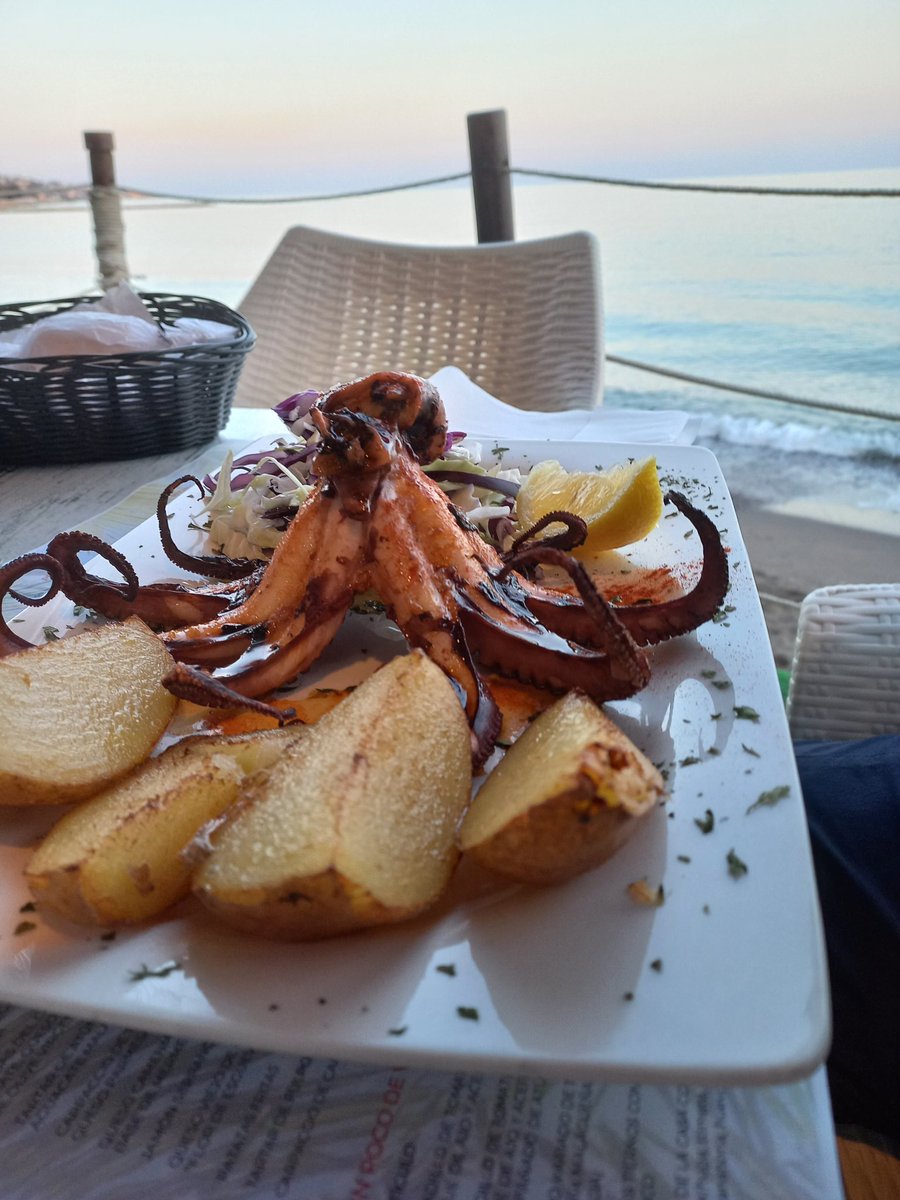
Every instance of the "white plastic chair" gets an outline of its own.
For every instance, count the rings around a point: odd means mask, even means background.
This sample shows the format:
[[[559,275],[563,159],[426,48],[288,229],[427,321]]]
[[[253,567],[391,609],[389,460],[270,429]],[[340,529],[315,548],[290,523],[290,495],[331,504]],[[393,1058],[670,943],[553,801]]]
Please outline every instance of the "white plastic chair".
[[[802,601],[786,709],[793,738],[848,740],[900,731],[900,583],[886,584],[829,586],[813,591]]]
[[[603,332],[598,245],[592,234],[581,232],[540,240],[455,247],[435,247],[380,243],[302,227],[289,229],[239,307],[257,334],[258,342],[246,362],[237,391],[236,405],[269,406],[307,387],[321,390],[377,370],[405,370],[427,376],[446,365],[455,365],[491,394],[522,409],[551,410],[595,407],[602,399]]]

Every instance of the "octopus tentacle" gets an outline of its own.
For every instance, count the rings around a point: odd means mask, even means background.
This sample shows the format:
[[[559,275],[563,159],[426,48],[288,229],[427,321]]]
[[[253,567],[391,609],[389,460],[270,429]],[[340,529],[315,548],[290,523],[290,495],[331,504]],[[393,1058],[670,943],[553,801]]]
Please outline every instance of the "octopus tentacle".
[[[155,628],[165,628],[193,621],[206,620],[228,609],[252,587],[256,577],[241,581],[238,590],[234,584],[220,589],[209,588],[201,589],[179,583],[140,585],[133,567],[119,551],[94,535],[77,531],[58,534],[47,547],[47,553],[59,562],[63,573],[60,589],[72,600],[113,620],[123,620],[136,615]],[[123,581],[111,581],[88,572],[77,556],[82,551],[92,551],[122,574]]]
[[[615,606],[616,616],[639,645],[653,645],[691,631],[712,618],[721,606],[728,589],[729,572],[726,552],[714,523],[680,493],[671,491],[665,495],[666,502],[673,504],[691,523],[699,535],[703,556],[700,576],[691,590],[676,598],[658,603]],[[581,599],[546,590],[529,595],[527,605],[539,620],[566,638],[584,643],[591,636],[592,620]]]
[[[260,565],[258,561],[243,558],[237,559],[222,555],[192,555],[180,549],[175,542],[170,528],[166,506],[173,492],[187,481],[197,485],[202,500],[204,492],[202,482],[192,475],[186,474],[166,485],[159,498],[156,511],[160,540],[164,551],[171,561],[184,569],[193,573],[224,580],[236,580],[245,578],[257,571]]]
[[[585,568],[575,559],[557,548],[537,544],[528,547],[506,561],[497,577],[499,583],[526,561],[547,563],[561,568],[567,572],[575,584],[586,616],[590,622],[577,642],[581,648],[598,650],[610,657],[612,673],[624,671],[624,677],[635,682],[635,690],[646,685],[649,679],[649,668],[645,657],[627,628],[620,619],[618,610],[611,606],[598,591]],[[532,617],[531,605],[537,593],[534,587],[517,583],[522,592],[521,601]],[[541,622],[543,627],[559,636],[566,635],[555,626],[552,617]]]
[[[564,551],[573,549],[583,544],[587,537],[587,523],[576,514],[563,510],[556,510],[546,514],[516,538],[502,557],[507,561],[534,541],[537,535],[551,524],[562,524],[566,526],[565,530],[540,541],[539,545],[557,548]]]
[[[280,709],[272,705],[233,691],[217,678],[195,667],[182,663],[176,663],[172,671],[164,677],[163,682],[167,689],[176,696],[207,707],[248,708],[274,718],[282,725],[297,714],[293,708]]]
[[[4,596],[9,594],[24,605],[36,607],[44,604],[54,597],[59,590],[62,577],[62,569],[57,560],[48,554],[34,552],[19,557],[0,567],[0,657],[4,657],[32,647],[32,643],[20,637],[11,630],[2,614],[2,601]],[[29,573],[38,570],[45,571],[49,577],[48,589],[39,597],[30,597],[16,592],[12,589],[12,584]]]

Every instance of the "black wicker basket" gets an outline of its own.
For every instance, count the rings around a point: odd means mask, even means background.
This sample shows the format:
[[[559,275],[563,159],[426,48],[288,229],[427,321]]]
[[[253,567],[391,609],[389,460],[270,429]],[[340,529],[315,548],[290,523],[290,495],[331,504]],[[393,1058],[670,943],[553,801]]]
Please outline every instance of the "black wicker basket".
[[[148,352],[0,360],[0,463],[40,465],[134,458],[196,446],[213,439],[227,422],[244,358],[255,342],[255,333],[241,315],[213,300],[193,296],[140,293],[152,316],[167,324],[183,317],[213,320],[236,328],[234,339]],[[84,303],[83,297],[0,306],[0,332],[8,331]]]

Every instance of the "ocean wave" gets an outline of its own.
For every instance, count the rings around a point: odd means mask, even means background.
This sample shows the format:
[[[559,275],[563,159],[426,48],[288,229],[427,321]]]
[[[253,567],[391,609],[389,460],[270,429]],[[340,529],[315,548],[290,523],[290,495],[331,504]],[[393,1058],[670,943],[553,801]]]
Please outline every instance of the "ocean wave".
[[[700,437],[737,446],[774,449],[786,454],[817,454],[837,458],[888,464],[900,463],[900,422],[825,410],[802,408],[787,409],[782,402],[723,395],[713,409],[708,395],[689,389],[682,391],[654,387],[640,390],[607,387],[604,401],[612,407],[651,409],[679,409],[695,415],[700,421]]]
[[[707,412],[697,414],[701,417],[700,435],[737,445],[774,448],[784,453],[799,452],[886,462],[900,462],[900,429],[874,420],[871,428],[839,428],[824,422],[815,424],[797,421],[779,421],[754,415],[737,415]]]

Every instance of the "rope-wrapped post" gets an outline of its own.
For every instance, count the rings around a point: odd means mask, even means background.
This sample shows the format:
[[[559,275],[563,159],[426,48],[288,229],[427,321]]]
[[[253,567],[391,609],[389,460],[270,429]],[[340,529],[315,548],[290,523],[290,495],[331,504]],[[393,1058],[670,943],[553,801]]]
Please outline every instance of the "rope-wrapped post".
[[[479,243],[514,241],[513,207],[506,112],[502,109],[468,114],[467,121],[477,237]]]
[[[122,218],[120,194],[116,184],[113,153],[114,141],[112,132],[84,132],[84,144],[89,153],[92,186],[89,193],[94,229],[95,252],[98,264],[98,277],[101,287],[106,290],[129,278],[125,252],[124,224]]]

